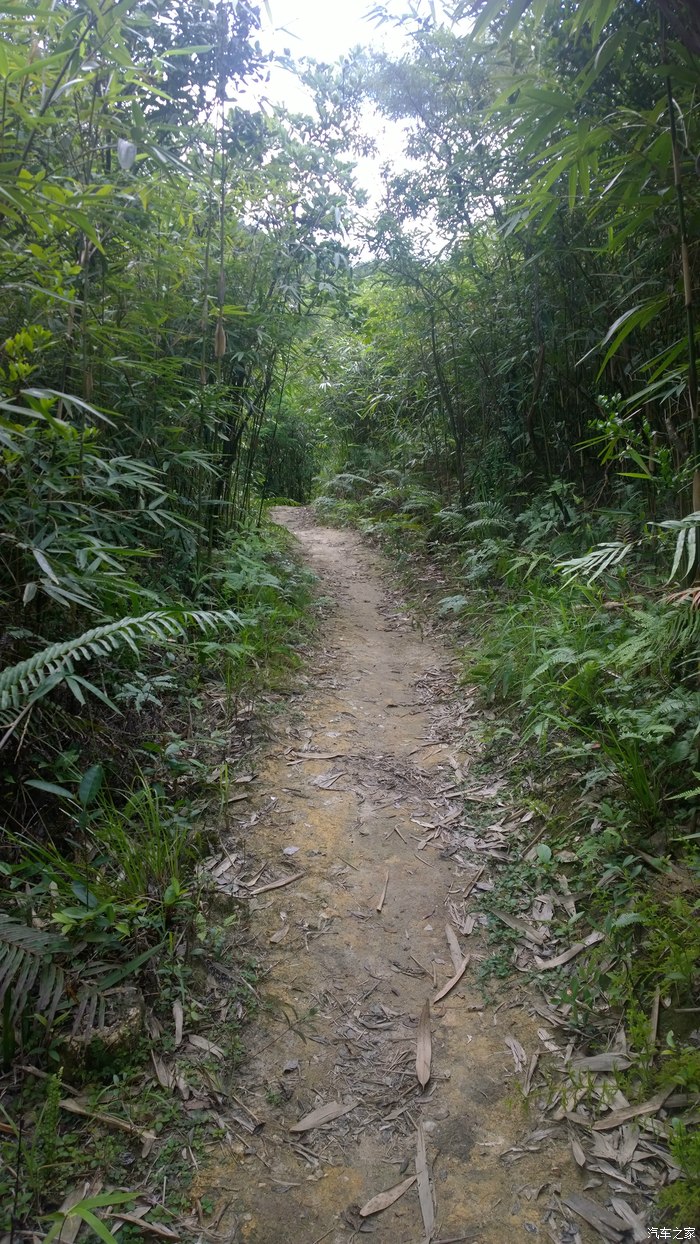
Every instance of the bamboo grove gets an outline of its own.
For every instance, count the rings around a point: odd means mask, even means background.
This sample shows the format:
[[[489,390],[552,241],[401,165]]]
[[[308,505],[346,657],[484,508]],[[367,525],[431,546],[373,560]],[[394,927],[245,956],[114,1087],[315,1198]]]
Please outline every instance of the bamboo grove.
[[[50,646],[152,610],[217,606],[214,552],[246,523],[276,458],[281,381],[300,322],[331,297],[346,262],[340,210],[349,191],[348,169],[336,160],[336,143],[303,119],[283,118],[237,102],[242,89],[263,79],[266,64],[256,40],[258,12],[246,4],[168,6],[132,3],[53,6],[10,4],[3,17],[2,176],[2,502],[2,595],[5,628],[2,697],[5,742],[41,717],[40,700],[60,682],[77,708],[101,690],[71,658]],[[276,470],[277,489],[293,495],[298,484]],[[138,622],[127,637],[137,644]]]

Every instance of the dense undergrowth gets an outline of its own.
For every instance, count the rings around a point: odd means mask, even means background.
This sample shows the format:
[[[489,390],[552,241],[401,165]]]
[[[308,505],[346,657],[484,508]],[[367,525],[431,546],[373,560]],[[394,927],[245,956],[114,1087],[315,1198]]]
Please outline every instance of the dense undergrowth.
[[[285,697],[314,618],[311,577],[296,561],[284,532],[267,525],[219,555],[216,588],[222,606],[235,610],[236,625],[228,640],[198,632],[169,635],[164,644],[131,653],[130,659],[103,659],[102,685],[111,708],[78,723],[66,714],[64,731],[57,732],[54,707],[51,734],[33,733],[18,755],[17,794],[0,861],[0,969],[5,989],[2,1054],[5,1071],[0,1102],[0,1230],[23,1229],[56,1210],[75,1182],[109,1171],[111,1182],[129,1188],[131,1166],[158,1135],[151,1175],[171,1186],[158,1211],[164,1224],[192,1210],[188,1192],[198,1159],[219,1133],[212,1110],[191,1111],[184,1126],[178,1098],[150,1064],[174,1049],[174,1030],[224,1032],[227,1077],[236,1073],[241,1025],[258,1004],[254,986],[259,968],[245,956],[243,908],[234,904],[224,910],[202,862],[227,826],[237,776],[247,771],[265,719]],[[203,1093],[220,1079],[219,1048],[204,1041],[187,1072],[187,1094]],[[58,1104],[68,1097],[86,1114],[80,1118]]]
[[[698,1038],[700,943],[700,857],[697,815],[699,686],[697,661],[699,616],[685,597],[664,586],[675,541],[662,529],[646,529],[636,557],[597,575],[590,542],[609,545],[621,515],[584,512],[570,489],[546,490],[514,515],[503,502],[474,503],[465,510],[449,504],[429,487],[391,469],[372,473],[348,472],[323,480],[314,508],[323,521],[355,524],[390,553],[417,605],[441,633],[448,631],[462,655],[465,683],[478,687],[488,711],[481,762],[491,777],[494,768],[505,773],[519,804],[534,811],[541,826],[520,864],[496,871],[494,890],[482,903],[520,915],[563,872],[578,912],[565,929],[572,941],[582,921],[605,933],[604,938],[559,985],[558,1002],[569,1005],[575,1029],[592,1050],[606,1048],[611,1033],[622,1027],[639,1061],[622,1085],[633,1100],[642,1101],[670,1085],[694,1098],[700,1091],[700,1042]],[[670,1142],[687,1178],[664,1191],[660,1201],[678,1224],[696,1221],[700,1203],[700,1169],[697,1134],[680,1123]],[[512,973],[512,940],[499,924],[486,971],[497,976]]]

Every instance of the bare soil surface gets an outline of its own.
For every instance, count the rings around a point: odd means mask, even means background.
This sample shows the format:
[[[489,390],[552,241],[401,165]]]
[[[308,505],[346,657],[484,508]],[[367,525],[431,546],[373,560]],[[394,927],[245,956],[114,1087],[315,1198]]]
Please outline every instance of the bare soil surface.
[[[552,1239],[567,1244],[600,1238],[563,1212],[560,1199],[584,1186],[562,1125],[543,1118],[544,1024],[519,979],[489,1005],[476,981],[479,962],[487,953],[474,899],[489,877],[459,851],[465,820],[463,791],[470,786],[473,711],[457,691],[457,667],[449,651],[420,636],[382,583],[382,563],[353,532],[317,527],[305,509],[279,507],[272,516],[295,534],[325,593],[335,599],[324,649],[307,673],[310,689],[277,727],[244,817],[238,817],[231,850],[245,843],[249,878],[266,863],[276,879],[292,883],[260,891],[250,902],[254,952],[270,968],[263,988],[266,1004],[246,1035],[247,1049],[235,1087],[240,1106],[238,1142],[221,1145],[197,1185],[214,1202],[223,1238],[260,1244],[345,1244],[358,1230],[388,1244],[413,1244],[426,1238],[498,1244]],[[390,1208],[364,1219],[358,1213],[369,1199],[413,1176],[420,1133],[425,1138],[430,1187],[422,1206],[415,1182]],[[423,1089],[416,1078],[418,1026],[426,1001],[430,999],[431,1075]],[[341,1117],[306,1132],[289,1131],[299,1120],[328,1103],[351,1107]],[[470,797],[493,808],[495,819],[503,822],[502,783],[479,780]],[[466,954],[472,957],[460,980],[442,1000],[434,1001]],[[448,920],[460,944],[451,952],[445,929]],[[531,1084],[531,1057],[543,1053]]]

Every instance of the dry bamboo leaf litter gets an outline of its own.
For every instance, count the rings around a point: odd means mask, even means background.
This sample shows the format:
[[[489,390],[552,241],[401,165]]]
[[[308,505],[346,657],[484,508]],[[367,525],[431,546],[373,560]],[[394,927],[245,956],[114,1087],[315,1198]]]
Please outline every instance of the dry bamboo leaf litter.
[[[505,1038],[505,1044],[510,1050],[513,1057],[515,1068],[515,1072],[518,1073],[524,1069],[527,1063],[527,1055],[525,1050],[521,1043],[514,1037],[509,1036]]]
[[[553,958],[544,960],[535,954],[535,962],[539,970],[549,970],[566,964],[585,950],[603,941],[605,937],[605,933],[596,931],[592,933],[581,942],[576,943],[567,950]]]
[[[673,1091],[673,1086],[666,1088],[647,1101],[638,1105],[616,1110],[592,1125],[592,1130],[596,1132],[607,1130],[617,1127],[633,1119],[643,1116],[657,1113],[662,1107]]]
[[[298,872],[291,875],[263,885],[252,890],[251,894],[255,896],[275,889],[284,887],[302,878],[305,874],[302,872]]]
[[[596,1230],[606,1240],[623,1242],[628,1233],[628,1224],[618,1216],[599,1204],[580,1194],[573,1193],[563,1199],[563,1204],[570,1209]]]
[[[419,1020],[417,1036],[416,1071],[416,1076],[421,1087],[424,1089],[430,1079],[432,1052],[430,1009],[430,1000],[426,998]]]
[[[430,1241],[433,1235],[435,1223],[435,1213],[428,1169],[426,1149],[425,1136],[422,1123],[418,1123],[417,1132],[417,1143],[415,1165],[421,1212],[424,1226],[426,1241]]]
[[[508,913],[498,909],[492,909],[491,913],[509,927],[522,935],[528,940],[541,947],[548,939],[548,934],[537,929],[526,921],[518,917],[513,916]]]
[[[461,950],[455,931],[449,923],[445,924],[445,932],[449,947],[455,972],[459,970],[464,957]]]
[[[58,1106],[65,1111],[69,1112],[138,1137],[144,1141],[144,1145],[149,1149],[156,1139],[156,1134],[148,1129],[144,1129],[118,1117],[89,1110],[71,1099],[61,1099]]]
[[[523,1096],[527,1098],[531,1090],[533,1077],[538,1065],[539,1059],[539,1052],[535,1052],[530,1058],[528,1066],[522,1079],[522,1086]]]
[[[345,1103],[332,1102],[311,1112],[289,1128],[290,1133],[302,1133],[324,1125],[354,1110],[359,1103],[357,1098]]]
[[[432,1000],[434,1005],[444,998],[459,982],[462,978],[470,962],[471,956],[467,955],[463,960],[459,968],[452,977],[439,991]]]
[[[371,1198],[359,1211],[361,1217],[366,1217],[384,1211],[396,1202],[410,1188],[416,1183],[417,1174],[407,1178],[400,1183]]]
[[[175,1231],[161,1223],[150,1223],[144,1217],[134,1213],[120,1213],[112,1216],[112,1221],[121,1224],[130,1224],[136,1227],[144,1233],[160,1239],[181,1241],[181,1233]],[[149,1212],[152,1207],[145,1207],[145,1212]]]
[[[611,1199],[611,1205],[613,1209],[623,1221],[625,1221],[632,1232],[634,1244],[640,1244],[650,1238],[645,1223],[645,1217],[634,1212],[627,1202],[620,1197],[614,1195]]]
[[[221,1060],[225,1058],[224,1051],[217,1045],[213,1042],[203,1037],[196,1034],[190,1034],[188,1038],[190,1045]]]
[[[340,752],[325,752],[297,751],[295,754],[297,760],[287,763],[292,764],[296,763],[300,760],[310,760],[315,761],[328,760],[332,760],[345,757],[345,754]]]
[[[173,1004],[172,1010],[175,1027],[174,1045],[177,1047],[182,1043],[184,1014],[182,1004],[178,999]]]
[[[627,1070],[632,1064],[633,1060],[629,1057],[620,1053],[608,1052],[586,1057],[576,1057],[572,1059],[570,1065],[572,1070],[586,1070],[594,1072],[607,1072],[615,1070]]]

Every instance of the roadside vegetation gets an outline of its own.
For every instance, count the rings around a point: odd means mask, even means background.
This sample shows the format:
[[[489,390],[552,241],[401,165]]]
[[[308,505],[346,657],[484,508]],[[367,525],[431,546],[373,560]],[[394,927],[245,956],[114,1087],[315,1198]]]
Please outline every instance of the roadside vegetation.
[[[644,0],[377,6],[373,20],[402,26],[408,50],[395,61],[363,51],[305,73],[317,107],[308,118],[252,107],[241,92],[264,78],[257,9],[249,4],[74,3],[50,8],[11,1],[2,13],[0,408],[0,645],[0,973],[3,1076],[0,1093],[0,1231],[57,1230],[74,1168],[96,1173],[63,1214],[112,1239],[97,1211],[133,1211],[136,1197],[101,1191],[101,1171],[123,1185],[145,1151],[161,1230],[197,1228],[187,1187],[205,1144],[216,1141],[220,1062],[235,1070],[240,1026],[256,998],[257,965],[246,960],[240,908],[215,909],[201,867],[247,765],[259,704],[284,690],[313,617],[311,582],[263,515],[271,498],[314,502],[320,520],[354,523],[391,552],[422,601],[463,652],[464,678],[487,703],[483,760],[503,767],[543,824],[525,859],[489,901],[517,915],[564,868],[576,911],[605,936],[559,983],[578,1030],[595,1050],[622,1030],[636,1059],[624,1089],[637,1102],[671,1089],[688,1097],[669,1144],[685,1175],[661,1194],[668,1220],[685,1226],[700,1219],[699,751],[700,427],[697,363],[700,27],[691,3]],[[372,147],[362,131],[367,106],[406,127],[407,167],[386,172],[382,208],[361,225],[350,157]],[[188,1083],[174,1086],[162,1054],[196,1036]],[[202,1033],[214,1019],[231,1034],[226,1050]],[[353,254],[348,228],[366,244]],[[493,971],[511,970],[495,950]]]
[[[108,1213],[146,1211],[180,1239],[193,1207],[189,1189],[205,1144],[232,1143],[216,1110],[236,1066],[241,1024],[257,1004],[255,964],[246,955],[244,905],[217,903],[204,864],[245,788],[265,718],[288,689],[314,618],[310,578],[263,512],[271,495],[302,499],[313,471],[318,432],[290,415],[282,389],[291,346],[305,319],[331,300],[345,261],[341,207],[354,201],[349,170],[335,158],[333,140],[308,121],[241,106],[242,90],[261,81],[267,66],[257,41],[260,14],[249,4],[93,4],[8,5],[2,15],[0,407],[0,600],[2,616],[0,691],[0,1236],[34,1230],[73,1239],[78,1226],[109,1239]],[[169,1056],[175,1048],[188,1066],[176,1076]],[[223,1048],[210,1038],[213,1022],[227,1033]],[[151,1202],[113,1190],[143,1188]],[[151,1173],[131,1178],[137,1160]],[[122,1223],[121,1240],[140,1231]]]

